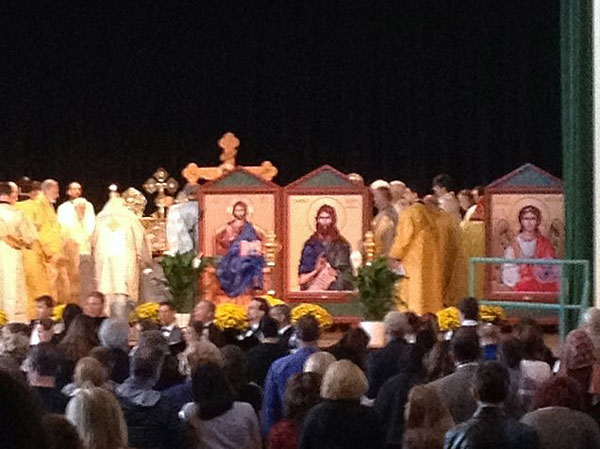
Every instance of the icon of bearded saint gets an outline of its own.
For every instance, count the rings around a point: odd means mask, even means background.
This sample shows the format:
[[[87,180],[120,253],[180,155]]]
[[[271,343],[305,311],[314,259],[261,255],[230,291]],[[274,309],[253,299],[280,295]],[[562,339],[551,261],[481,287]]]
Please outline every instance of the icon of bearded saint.
[[[308,291],[321,291],[325,290],[334,291],[352,290],[350,257],[351,249],[349,242],[340,234],[337,225],[337,214],[335,208],[327,204],[323,204],[318,210],[315,217],[316,225],[316,230],[303,245],[299,267],[299,281],[301,290]]]

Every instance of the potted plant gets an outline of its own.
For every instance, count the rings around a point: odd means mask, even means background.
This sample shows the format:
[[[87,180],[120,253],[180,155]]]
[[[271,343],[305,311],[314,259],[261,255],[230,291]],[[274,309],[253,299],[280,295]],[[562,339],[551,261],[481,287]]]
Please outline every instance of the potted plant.
[[[370,346],[375,347],[382,346],[385,342],[385,331],[382,320],[387,312],[395,308],[396,304],[396,290],[395,285],[397,281],[403,277],[390,269],[388,265],[388,259],[385,257],[380,257],[371,262],[368,262],[362,267],[358,269],[357,274],[354,278],[354,284],[358,292],[357,300],[360,307],[364,321],[361,322],[361,327],[370,335],[371,339]]]
[[[167,253],[164,254],[160,263],[164,273],[165,283],[171,295],[171,299],[178,314],[178,326],[186,326],[189,319],[189,315],[195,304],[199,294],[198,289],[198,277],[205,269],[213,263],[212,258],[204,257],[199,258],[192,252],[178,253],[174,255]]]

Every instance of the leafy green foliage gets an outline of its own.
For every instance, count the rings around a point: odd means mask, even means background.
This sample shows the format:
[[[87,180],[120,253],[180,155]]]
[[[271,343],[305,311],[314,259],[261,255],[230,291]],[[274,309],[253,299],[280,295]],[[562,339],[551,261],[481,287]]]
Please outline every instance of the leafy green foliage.
[[[396,306],[395,293],[395,282],[404,276],[395,273],[389,269],[387,258],[380,257],[360,268],[353,280],[355,286],[358,290],[358,302],[361,308],[364,319],[368,321],[378,321],[382,320],[386,313]]]
[[[164,273],[166,286],[171,294],[173,303],[177,311],[181,313],[189,313],[195,305],[198,294],[198,277],[207,267],[213,265],[214,261],[213,258],[205,257],[198,259],[193,251],[187,253],[172,255],[164,255],[160,263]]]

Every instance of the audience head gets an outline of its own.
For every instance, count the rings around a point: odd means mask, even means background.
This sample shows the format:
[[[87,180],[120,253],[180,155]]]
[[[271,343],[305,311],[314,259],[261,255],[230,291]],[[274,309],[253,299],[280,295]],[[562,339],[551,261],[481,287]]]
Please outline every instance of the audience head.
[[[597,362],[595,356],[593,343],[587,333],[582,329],[575,329],[568,334],[562,350],[560,368],[562,373],[577,380],[587,392],[589,387],[593,371],[593,367]]]
[[[541,385],[534,394],[531,405],[532,410],[548,407],[564,407],[580,411],[584,411],[585,399],[584,392],[581,385],[575,380],[567,376],[553,376]]]
[[[329,366],[337,360],[331,353],[323,351],[319,351],[310,355],[306,360],[303,368],[303,372],[315,373],[322,377],[324,376]]]
[[[90,350],[98,345],[98,338],[95,329],[94,322],[88,317],[84,315],[78,315],[72,322],[65,336],[60,344],[61,349],[70,357],[72,361],[76,362],[81,358],[87,356]]]
[[[309,315],[301,318],[297,321],[296,326],[296,335],[298,342],[300,346],[305,346],[307,345],[312,346],[316,345],[320,336],[320,330],[318,321],[311,315]]]
[[[104,294],[98,291],[94,291],[87,296],[83,309],[83,313],[87,316],[92,317],[102,317],[105,306],[106,298]]]
[[[183,351],[183,356],[180,360],[179,371],[184,375],[190,377],[199,365],[211,363],[222,367],[224,362],[220,351],[213,343],[206,341],[194,341],[189,343],[184,352]]]
[[[213,322],[216,309],[216,305],[210,301],[204,300],[200,300],[196,305],[193,310],[192,315],[193,321],[207,324]]]
[[[260,333],[263,339],[277,339],[279,336],[278,332],[279,326],[277,321],[269,315],[266,315],[261,318],[259,328]]]
[[[247,308],[247,312],[248,322],[252,325],[258,324],[261,318],[265,315],[269,313],[270,308],[268,303],[265,298],[261,297],[254,297],[250,302]]]
[[[313,406],[318,404],[321,400],[320,396],[321,376],[312,372],[304,372],[290,377],[286,385],[284,396],[284,400],[285,418],[293,420],[297,422],[301,422],[305,415]]]
[[[478,333],[479,331],[480,342],[482,346],[489,345],[494,345],[500,343],[500,332],[497,326],[491,323],[483,323],[479,328]]]
[[[593,341],[600,339],[600,308],[594,307],[590,307],[585,313],[583,318],[582,327],[586,332],[591,337]]]
[[[226,345],[220,349],[223,362],[222,368],[225,375],[231,386],[236,389],[247,383],[247,364],[246,357],[242,349],[235,345]]]
[[[67,331],[71,324],[73,320],[83,312],[80,306],[76,304],[71,303],[66,305],[63,311],[62,320],[65,328],[65,332]]]
[[[165,301],[160,303],[159,310],[159,317],[160,321],[163,326],[170,326],[176,322],[175,309],[174,304],[170,301]]]
[[[543,337],[543,331],[541,327],[534,319],[523,318],[515,328],[515,334],[516,336],[522,344],[522,357],[526,360],[544,360],[544,353],[545,347]]]
[[[411,333],[413,330],[410,324],[408,315],[404,313],[396,311],[390,311],[385,315],[384,319],[384,323],[386,334],[390,339],[402,338],[407,334]]]
[[[10,323],[2,328],[0,342],[0,354],[8,356],[15,360],[16,364],[20,366],[22,362],[26,359],[29,348],[30,336],[30,330],[28,326],[22,323]]]
[[[226,377],[222,369],[218,366],[214,364],[203,364],[198,366],[192,376],[192,389],[194,401],[198,407],[198,415],[201,420],[209,420],[221,415],[229,410],[233,405],[233,400]]]
[[[40,343],[50,343],[54,335],[54,321],[50,318],[44,318],[39,320],[37,326],[36,324],[36,329],[38,334]]]
[[[47,447],[47,438],[42,423],[42,416],[37,401],[24,383],[12,377],[0,369],[0,402],[1,406],[0,419],[0,441],[3,447],[14,449],[38,449]]]
[[[43,295],[35,298],[36,308],[36,317],[39,321],[39,319],[47,318],[51,318],[53,313],[54,301],[52,297],[48,295]]]
[[[498,354],[499,356],[499,361],[504,364],[508,368],[515,369],[519,368],[520,363],[522,358],[522,344],[517,338],[512,337],[503,341],[500,346]]]
[[[187,327],[183,329],[183,336],[187,346],[192,342],[200,341],[202,340],[202,336],[204,329],[204,324],[202,321],[198,321],[191,319]]]
[[[508,371],[502,364],[496,361],[487,361],[479,364],[473,380],[473,394],[476,400],[487,403],[495,404],[499,404],[504,401],[508,393],[509,384],[510,380]]]
[[[108,381],[108,373],[102,364],[95,358],[88,356],[80,359],[76,364],[73,376],[74,383],[78,388],[97,387],[101,387]]]
[[[138,347],[146,346],[154,348],[163,352],[165,355],[170,353],[167,341],[160,330],[149,330],[141,333],[139,337]]]
[[[417,385],[412,388],[409,393],[406,407],[405,408],[405,429],[426,428],[434,428],[444,421],[451,421],[451,417],[448,409],[434,388],[427,385]]]
[[[41,378],[48,379],[52,385],[54,382],[49,379],[55,379],[57,374],[60,361],[60,357],[56,348],[51,343],[41,343],[34,346],[30,349],[28,357],[28,379],[31,384],[37,384]]]
[[[480,359],[481,355],[479,340],[476,329],[467,327],[461,327],[454,332],[451,342],[451,351],[456,363],[463,363],[474,362]]]
[[[477,299],[472,297],[466,297],[460,301],[458,307],[460,315],[461,321],[468,320],[477,321],[479,317],[479,305]]]
[[[153,386],[157,383],[160,377],[165,356],[165,351],[161,348],[157,348],[150,345],[139,345],[130,359],[130,366],[132,378],[147,382]]]
[[[109,348],[101,346],[97,346],[90,351],[89,356],[97,360],[102,366],[108,375],[113,371],[115,364],[115,360],[111,351]]]
[[[106,318],[101,324],[98,331],[98,335],[101,345],[107,348],[116,349],[127,350],[128,346],[129,330],[130,332],[129,324],[125,320],[117,318]]]
[[[359,400],[365,393],[368,387],[368,383],[364,372],[355,364],[347,360],[341,360],[332,363],[327,369],[322,381],[321,388],[321,395],[324,399],[337,400]]]
[[[280,328],[287,326],[291,323],[291,308],[286,304],[279,304],[269,309],[269,314],[272,318],[276,320]]]
[[[43,425],[48,441],[48,449],[84,449],[83,445],[77,430],[71,422],[66,419],[63,415],[55,414],[48,414],[43,417]]]
[[[127,444],[127,427],[122,410],[118,402],[112,394],[104,389],[95,387],[78,390],[67,406],[65,414],[66,418],[75,425],[86,449],[107,449],[124,448]]]

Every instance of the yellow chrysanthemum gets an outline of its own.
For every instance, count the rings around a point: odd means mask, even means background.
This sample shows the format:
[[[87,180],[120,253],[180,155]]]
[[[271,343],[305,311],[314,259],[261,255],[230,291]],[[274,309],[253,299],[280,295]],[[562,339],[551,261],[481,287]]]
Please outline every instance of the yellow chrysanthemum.
[[[285,304],[285,302],[280,299],[275,297],[271,295],[266,294],[264,295],[260,296],[266,300],[269,306],[269,307],[273,307],[277,305]]]
[[[5,326],[8,322],[8,318],[6,313],[4,310],[0,310],[0,326]]]
[[[238,305],[229,303],[223,303],[216,307],[214,323],[220,330],[229,329],[244,330],[248,328],[246,309]]]
[[[134,321],[148,320],[158,323],[160,321],[158,312],[159,308],[159,303],[155,302],[147,302],[139,305],[135,308],[134,313]]]
[[[459,310],[455,307],[448,307],[437,312],[436,314],[438,321],[438,325],[441,331],[445,331],[444,332],[457,329],[460,325]]]
[[[330,327],[333,323],[332,315],[324,308],[318,305],[309,303],[302,303],[292,309],[291,313],[292,323],[296,323],[299,319],[305,316],[312,315],[318,322],[320,327],[323,329]]]
[[[59,304],[53,308],[52,320],[56,323],[62,321],[63,314],[66,306],[66,304]]]
[[[493,322],[497,320],[504,320],[506,317],[504,309],[502,307],[496,306],[481,305],[479,308],[479,314],[481,321],[486,322]]]

